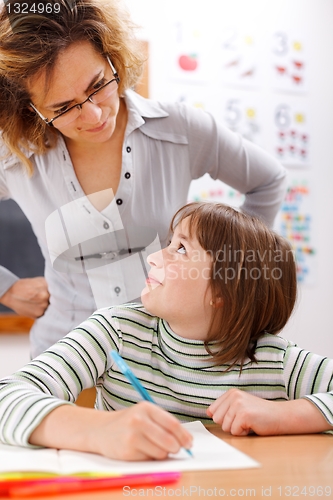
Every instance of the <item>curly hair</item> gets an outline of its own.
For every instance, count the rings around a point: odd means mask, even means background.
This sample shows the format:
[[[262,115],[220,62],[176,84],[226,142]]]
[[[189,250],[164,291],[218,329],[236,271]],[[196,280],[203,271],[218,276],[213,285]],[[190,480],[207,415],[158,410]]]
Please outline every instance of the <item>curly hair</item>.
[[[259,218],[240,212],[229,206],[219,203],[195,202],[184,206],[174,216],[170,227],[171,233],[184,218],[189,217],[189,237],[195,236],[201,246],[212,258],[210,281],[213,301],[221,300],[222,306],[214,309],[213,318],[205,344],[207,351],[214,357],[216,364],[228,364],[227,371],[237,362],[243,364],[246,359],[255,360],[254,352],[256,347],[256,341],[266,332],[277,334],[282,330],[291,315],[295,305],[297,294],[297,286],[296,265],[293,251],[288,241],[268,228]],[[209,348],[213,345],[213,351]]]
[[[136,25],[131,22],[128,12],[124,9],[119,0],[75,0],[70,7],[68,0],[47,0],[58,9],[51,9],[50,13],[15,14],[14,4],[18,0],[7,0],[0,13],[0,129],[3,141],[11,154],[15,154],[27,168],[31,175],[33,167],[31,162],[25,154],[27,150],[41,155],[56,144],[58,132],[45,124],[29,108],[30,98],[27,88],[27,81],[43,71],[50,76],[60,54],[73,43],[87,40],[91,42],[97,52],[104,56],[109,56],[120,78],[119,94],[136,84],[141,74],[144,60],[139,41],[135,37]],[[36,0],[24,0],[30,7]],[[13,6],[9,15],[9,3]]]

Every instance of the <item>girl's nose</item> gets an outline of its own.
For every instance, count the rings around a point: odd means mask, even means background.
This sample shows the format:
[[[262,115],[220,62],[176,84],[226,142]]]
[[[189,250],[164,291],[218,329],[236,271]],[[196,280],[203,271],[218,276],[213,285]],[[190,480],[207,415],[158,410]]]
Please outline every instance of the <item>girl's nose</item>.
[[[158,251],[148,255],[147,260],[148,264],[152,267],[163,267],[163,255],[162,250],[160,250]]]

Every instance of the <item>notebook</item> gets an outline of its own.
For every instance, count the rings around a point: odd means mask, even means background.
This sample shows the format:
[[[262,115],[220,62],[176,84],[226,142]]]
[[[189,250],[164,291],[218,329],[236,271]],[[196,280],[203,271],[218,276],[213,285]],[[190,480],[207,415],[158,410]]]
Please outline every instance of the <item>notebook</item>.
[[[198,421],[183,424],[193,434],[193,446],[191,450],[194,458],[188,456],[183,450],[176,455],[170,455],[166,460],[156,461],[138,461],[130,462],[110,459],[96,454],[64,450],[58,450],[46,448],[34,449],[0,444],[0,474],[19,472],[30,472],[49,473],[65,475],[71,475],[87,473],[106,474],[134,474],[175,471],[188,471],[234,469],[243,469],[260,467],[259,463],[212,434]]]

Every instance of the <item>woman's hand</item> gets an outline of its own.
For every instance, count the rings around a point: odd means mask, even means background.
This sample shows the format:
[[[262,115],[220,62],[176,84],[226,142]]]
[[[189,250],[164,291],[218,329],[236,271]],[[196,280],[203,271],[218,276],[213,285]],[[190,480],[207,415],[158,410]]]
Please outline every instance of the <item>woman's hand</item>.
[[[252,395],[243,391],[236,389],[231,389],[221,396],[213,403],[208,407],[206,414],[212,418],[214,422],[220,425],[223,431],[239,436],[243,436],[248,434],[252,431],[259,435],[271,435],[290,434],[313,433],[321,432],[332,428],[315,405],[306,399],[301,399],[289,401],[269,401]]]
[[[47,283],[44,277],[35,277],[33,278],[27,278],[21,279],[15,282],[0,299],[0,303],[16,312],[17,314],[35,319],[43,315],[48,306],[50,294],[49,295]]]
[[[190,448],[192,444],[192,436],[180,423],[175,417],[163,409],[150,402],[140,402],[126,409],[115,411],[99,411],[76,406],[63,405],[50,412],[33,432],[28,440],[32,444],[61,449],[64,448],[79,451],[96,453],[114,459],[131,461],[140,460],[165,459],[169,453],[177,453],[182,447]]]

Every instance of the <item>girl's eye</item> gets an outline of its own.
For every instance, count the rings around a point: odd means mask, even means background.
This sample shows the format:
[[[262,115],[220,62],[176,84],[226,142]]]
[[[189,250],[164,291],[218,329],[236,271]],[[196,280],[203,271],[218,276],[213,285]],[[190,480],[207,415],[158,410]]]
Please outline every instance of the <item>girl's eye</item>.
[[[186,254],[186,250],[184,246],[181,244],[179,244],[179,248],[177,250],[178,253],[182,254]]]

